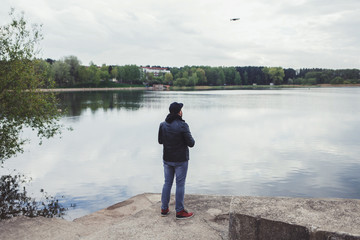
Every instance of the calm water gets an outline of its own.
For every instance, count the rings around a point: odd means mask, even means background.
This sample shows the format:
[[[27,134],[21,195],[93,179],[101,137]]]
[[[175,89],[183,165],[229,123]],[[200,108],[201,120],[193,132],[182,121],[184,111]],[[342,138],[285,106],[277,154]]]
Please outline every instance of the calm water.
[[[360,88],[321,88],[313,89],[251,90],[175,92],[131,91],[109,92],[64,93],[60,95],[62,103],[68,106],[69,114],[62,119],[64,125],[73,127],[74,131],[65,131],[60,138],[48,139],[40,147],[34,139],[23,154],[6,162],[7,169],[16,169],[34,178],[30,187],[36,194],[42,187],[50,194],[64,197],[63,204],[69,208],[67,219],[72,219],[96,211],[143,192],[161,192],[163,180],[162,155],[162,146],[157,143],[157,134],[159,123],[165,119],[170,102],[177,101],[184,103],[183,117],[189,125],[196,142],[195,147],[190,150],[190,161],[186,189],[186,193],[203,194],[312,197],[360,198]],[[23,136],[33,138],[31,132],[26,132]],[[76,207],[69,206],[74,203]]]

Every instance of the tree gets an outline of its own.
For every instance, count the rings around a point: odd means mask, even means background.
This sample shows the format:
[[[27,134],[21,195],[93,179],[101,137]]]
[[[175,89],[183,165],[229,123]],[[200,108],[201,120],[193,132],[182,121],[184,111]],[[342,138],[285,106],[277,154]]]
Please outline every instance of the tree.
[[[245,71],[242,80],[243,78],[243,84],[246,85],[248,84],[248,73],[249,72]]]
[[[49,138],[60,132],[61,126],[59,123],[60,114],[57,109],[57,101],[54,94],[50,93],[43,93],[38,91],[39,88],[54,86],[54,82],[50,80],[50,73],[48,63],[34,58],[37,52],[35,48],[42,38],[40,31],[40,26],[35,25],[30,30],[23,15],[16,17],[12,8],[10,15],[12,19],[11,23],[0,27],[0,164],[3,168],[4,161],[23,151],[23,145],[28,140],[20,139],[20,134],[25,126],[37,132],[40,142],[42,138]],[[57,199],[56,199],[44,193],[45,201],[38,202],[28,196],[25,187],[21,185],[28,181],[20,174],[13,175],[12,174],[0,176],[0,218],[3,219],[21,215],[32,217],[41,216],[47,217],[62,216],[66,210],[59,204]]]
[[[207,81],[205,71],[203,69],[199,68],[198,69],[197,67],[196,72],[198,79],[198,84],[201,85],[206,85]]]
[[[179,86],[182,87],[188,85],[188,79],[186,78],[178,78],[174,83],[175,86]]]
[[[153,72],[146,73],[147,75],[148,82],[149,81],[153,81],[153,80],[155,77]]]
[[[322,76],[322,72],[317,71],[315,72],[309,72],[305,74],[305,79],[311,79],[310,83],[311,82],[314,82],[315,79],[315,82],[320,83],[320,84],[323,83]]]
[[[218,77],[216,83],[216,84],[221,86],[225,84],[225,75],[223,69],[220,68],[218,72]]]
[[[56,61],[52,66],[52,76],[57,86],[61,87],[65,87],[73,85],[73,79],[70,74],[70,66],[63,61],[59,60],[60,61]]]
[[[180,78],[181,72],[179,68],[175,67],[174,67],[170,69],[170,71],[172,74],[174,79]]]
[[[235,83],[235,68],[233,67],[226,67],[224,68],[223,68],[225,76],[225,84],[228,85],[234,85]]]
[[[51,65],[46,61],[40,59],[36,59],[34,62],[34,69],[37,75],[42,75],[44,83],[44,86],[42,87],[49,88],[53,87],[53,81],[51,75]]]
[[[91,84],[96,85],[100,83],[100,76],[98,68],[95,64],[91,62],[90,64],[91,64],[87,70],[88,72],[88,78],[89,76],[88,80]]]
[[[118,68],[116,67],[112,67],[111,71],[111,75],[110,73],[112,79],[116,79],[118,74]]]
[[[292,84],[293,81],[292,80],[289,82],[290,79],[292,79],[296,78],[296,71],[294,69],[290,68],[286,69],[284,69],[284,73],[285,75],[284,80],[285,84]]]
[[[344,79],[338,76],[338,77],[333,78],[330,82],[332,84],[343,84],[344,80]]]
[[[120,66],[118,66],[117,69],[118,69],[117,72],[117,78],[120,83],[122,83],[124,80],[125,70],[124,72],[124,67]]]
[[[85,83],[89,82],[89,78],[90,78],[88,69],[84,66],[80,66],[79,71],[79,82],[81,83]]]
[[[190,86],[193,86],[197,85],[198,81],[198,78],[196,73],[194,72],[190,78],[189,76],[188,83],[186,83]]]
[[[138,66],[134,65],[127,65],[119,67],[119,73],[121,81],[122,82],[133,84],[134,83],[140,83],[140,77],[141,74]]]
[[[235,81],[234,79],[235,85],[242,85],[241,78],[241,77],[238,71],[236,71],[235,74]]]
[[[211,67],[206,67],[205,71],[206,75],[206,79],[207,79],[209,85],[216,85],[216,83],[218,76],[216,69]]]
[[[99,71],[98,71],[100,76],[100,80],[103,81],[109,81],[111,76],[110,75],[108,70],[109,68],[109,67],[105,65],[107,64],[103,64]]]
[[[79,70],[81,63],[76,56],[68,56],[64,58],[64,62],[69,66],[69,70],[71,78],[71,82],[74,83],[72,84],[80,82],[79,77]]]
[[[279,67],[272,67],[270,68],[264,67],[263,70],[264,73],[268,75],[271,80],[272,80],[275,85],[279,85],[283,83],[283,81],[285,74],[283,68]]]
[[[133,84],[141,84],[140,80],[140,76],[141,74],[138,66],[136,65],[131,65],[129,66],[130,78],[130,83]]]
[[[23,151],[23,146],[26,140],[20,138],[20,134],[25,126],[35,131],[40,139],[53,137],[56,134],[60,133],[61,127],[59,123],[60,114],[57,108],[57,101],[55,95],[51,93],[42,93],[36,90],[43,87],[47,87],[54,84],[43,76],[45,76],[36,65],[35,56],[37,52],[36,48],[39,42],[42,38],[39,25],[34,25],[30,29],[23,15],[16,17],[12,8],[10,15],[12,19],[11,23],[0,27],[0,162],[2,163],[7,159]]]
[[[166,84],[170,84],[173,80],[173,75],[170,73],[166,73],[165,76],[165,82]]]

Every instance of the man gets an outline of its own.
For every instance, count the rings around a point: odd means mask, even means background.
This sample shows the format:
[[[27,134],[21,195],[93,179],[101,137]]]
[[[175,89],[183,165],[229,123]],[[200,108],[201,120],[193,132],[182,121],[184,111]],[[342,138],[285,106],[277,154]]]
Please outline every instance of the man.
[[[163,186],[161,199],[162,203],[161,210],[161,216],[166,216],[170,213],[169,209],[169,205],[171,190],[174,178],[176,175],[176,190],[175,199],[176,219],[185,219],[193,217],[193,213],[185,210],[184,205],[185,183],[187,173],[189,156],[189,151],[188,147],[194,147],[195,141],[192,136],[188,125],[182,118],[183,115],[182,110],[183,104],[181,103],[173,102],[169,108],[170,113],[167,116],[165,121],[160,124],[158,136],[158,140],[159,144],[163,144],[163,161],[165,182]]]

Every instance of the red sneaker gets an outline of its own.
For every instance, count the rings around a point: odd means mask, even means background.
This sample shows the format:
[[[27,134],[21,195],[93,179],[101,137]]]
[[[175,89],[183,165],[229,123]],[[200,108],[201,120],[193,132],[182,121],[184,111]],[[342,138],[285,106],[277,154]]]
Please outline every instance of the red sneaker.
[[[194,213],[193,212],[189,212],[184,209],[181,211],[176,213],[176,219],[187,219],[193,217]]]
[[[168,208],[165,210],[161,209],[161,216],[164,217],[168,215],[169,214],[170,214],[169,208]]]

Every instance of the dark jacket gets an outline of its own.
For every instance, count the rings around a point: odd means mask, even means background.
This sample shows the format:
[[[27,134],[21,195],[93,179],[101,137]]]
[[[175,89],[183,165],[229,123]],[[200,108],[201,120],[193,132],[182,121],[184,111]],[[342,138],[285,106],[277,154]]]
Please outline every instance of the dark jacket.
[[[188,125],[179,115],[175,114],[169,114],[164,122],[161,123],[159,128],[158,139],[159,144],[163,144],[163,160],[170,162],[181,162],[189,160],[189,151],[188,147],[194,147],[195,141],[192,136]]]

